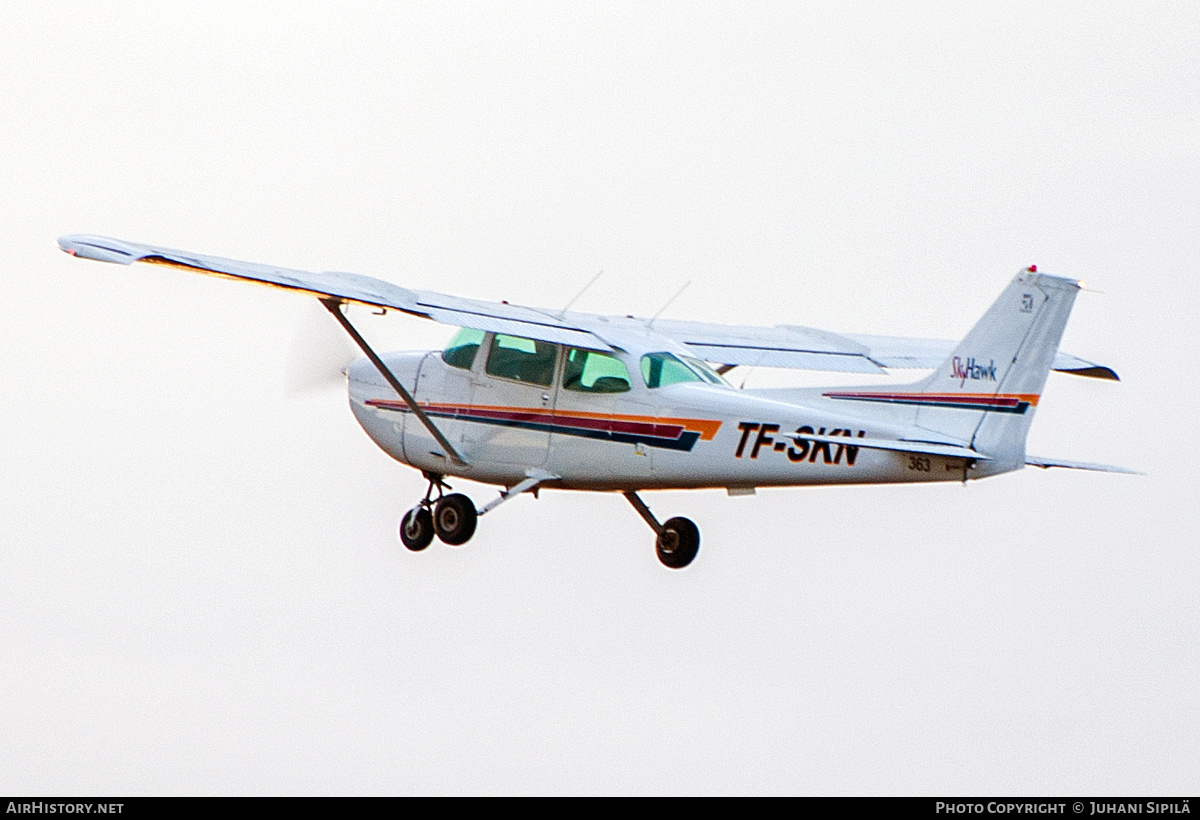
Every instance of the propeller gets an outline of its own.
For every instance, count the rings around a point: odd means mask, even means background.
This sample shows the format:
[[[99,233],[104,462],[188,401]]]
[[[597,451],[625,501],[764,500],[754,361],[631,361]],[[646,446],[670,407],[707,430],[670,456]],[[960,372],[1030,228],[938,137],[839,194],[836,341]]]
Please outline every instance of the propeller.
[[[298,318],[289,351],[285,373],[285,392],[295,398],[314,394],[344,383],[344,368],[362,355],[321,304],[315,300],[306,300],[307,304]]]

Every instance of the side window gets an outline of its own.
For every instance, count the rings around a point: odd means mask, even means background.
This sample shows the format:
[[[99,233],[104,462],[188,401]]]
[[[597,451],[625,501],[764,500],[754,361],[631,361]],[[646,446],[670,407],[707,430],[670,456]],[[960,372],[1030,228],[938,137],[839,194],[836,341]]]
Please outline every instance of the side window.
[[[650,388],[656,388],[682,382],[702,381],[700,377],[672,354],[663,352],[644,355],[641,360],[641,370],[646,386]]]
[[[551,343],[533,340],[525,338],[496,334],[492,341],[485,370],[488,375],[548,387],[552,382],[556,360],[557,346]]]
[[[626,392],[631,389],[628,371],[623,363],[614,356],[602,352],[571,348],[567,353],[563,377],[563,388],[572,391],[598,393],[611,393]]]
[[[442,358],[448,365],[458,368],[469,370],[472,366],[478,350],[485,335],[483,331],[467,328],[461,328],[442,352]]]

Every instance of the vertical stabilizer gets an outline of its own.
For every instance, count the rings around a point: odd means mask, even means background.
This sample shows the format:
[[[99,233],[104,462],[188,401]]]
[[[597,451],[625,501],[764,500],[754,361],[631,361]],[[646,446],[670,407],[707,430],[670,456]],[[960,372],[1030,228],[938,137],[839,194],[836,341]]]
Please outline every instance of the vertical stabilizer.
[[[924,380],[901,390],[836,390],[823,393],[832,399],[892,405],[891,420],[900,421],[899,405],[910,413],[903,421],[929,432],[932,439],[950,438],[990,457],[985,465],[979,465],[976,475],[995,474],[1024,466],[1025,439],[1080,285],[1076,280],[1043,275],[1033,266],[1019,273],[946,360]]]
[[[1024,462],[1025,438],[1056,353],[1080,283],[1075,280],[1038,274],[1033,266],[1019,273],[943,364],[917,386],[923,397],[915,420],[918,426],[970,443],[973,448],[992,457],[995,468],[1012,469]]]

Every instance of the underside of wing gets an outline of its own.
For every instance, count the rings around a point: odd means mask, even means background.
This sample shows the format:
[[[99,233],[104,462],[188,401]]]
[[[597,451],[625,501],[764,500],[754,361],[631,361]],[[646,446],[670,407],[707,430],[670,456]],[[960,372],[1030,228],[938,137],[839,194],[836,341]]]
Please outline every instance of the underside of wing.
[[[603,351],[612,350],[611,346],[587,330],[551,315],[515,305],[460,298],[432,292],[407,289],[379,279],[358,274],[335,272],[316,273],[227,259],[89,235],[71,235],[58,240],[63,251],[78,257],[127,265],[136,262],[159,264],[190,271],[236,279],[338,301],[396,310],[442,323]]]
[[[664,320],[655,322],[654,330],[675,340],[706,361],[735,366],[754,366],[865,373],[881,373],[882,367],[871,358],[867,347],[847,337],[810,328],[795,326],[781,326],[772,328]]]

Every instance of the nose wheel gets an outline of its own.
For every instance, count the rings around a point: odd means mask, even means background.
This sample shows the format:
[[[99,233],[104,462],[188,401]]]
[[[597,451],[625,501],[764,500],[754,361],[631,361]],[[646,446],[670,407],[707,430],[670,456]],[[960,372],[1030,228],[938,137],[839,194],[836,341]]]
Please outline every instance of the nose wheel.
[[[698,527],[690,519],[683,517],[674,517],[665,522],[656,537],[656,552],[660,562],[669,568],[679,569],[688,566],[698,553],[700,538]]]
[[[472,500],[461,493],[442,494],[443,490],[450,488],[437,476],[428,475],[430,483],[424,499],[404,515],[399,526],[399,536],[402,543],[409,551],[418,552],[428,548],[435,535],[446,544],[456,546],[464,544],[472,537],[476,530],[478,514]],[[439,496],[436,501],[431,498],[435,486]]]

